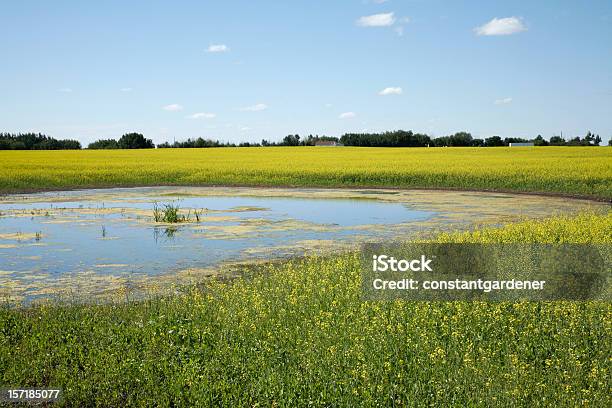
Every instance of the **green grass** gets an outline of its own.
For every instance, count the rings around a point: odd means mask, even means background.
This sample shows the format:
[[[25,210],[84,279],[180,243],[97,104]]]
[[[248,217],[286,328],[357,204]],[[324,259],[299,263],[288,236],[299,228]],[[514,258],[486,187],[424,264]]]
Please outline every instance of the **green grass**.
[[[22,309],[0,308],[0,384],[24,387],[60,386],[65,392],[65,404],[73,406],[357,406],[427,405],[436,406],[610,406],[612,306],[605,302],[526,302],[522,303],[414,302],[361,302],[358,255],[350,253],[340,256],[307,258],[264,267],[263,272],[227,283],[215,281],[180,296],[121,304],[39,306]],[[498,229],[440,236],[440,240],[454,242],[579,242],[612,243],[612,213],[605,215],[585,214],[574,218],[558,217],[543,221],[529,221]]]
[[[175,185],[220,185],[342,187],[369,186],[476,189],[571,194],[612,199],[612,149],[607,147],[482,148],[357,148],[275,147],[271,148],[247,148],[63,151],[0,151],[0,192],[91,187],[107,187],[168,184]]]
[[[179,214],[180,208],[178,204],[171,203],[163,204],[154,203],[153,213],[153,217],[155,222],[169,223],[176,223],[185,222],[189,221],[189,215],[185,216]]]

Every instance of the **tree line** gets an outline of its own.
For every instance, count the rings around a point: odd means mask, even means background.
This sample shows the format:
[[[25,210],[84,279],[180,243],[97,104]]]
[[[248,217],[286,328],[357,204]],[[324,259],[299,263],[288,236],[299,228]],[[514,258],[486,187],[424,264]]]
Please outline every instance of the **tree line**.
[[[119,140],[111,139],[101,139],[89,144],[87,149],[141,149],[154,148],[155,146],[151,139],[146,139],[141,133],[125,133]]]
[[[140,133],[126,133],[117,140],[113,139],[100,139],[88,145],[87,149],[134,149],[163,148],[203,148],[226,147],[295,146],[313,146],[320,142],[336,142],[345,146],[380,147],[486,147],[507,146],[511,143],[532,143],[536,146],[599,146],[602,141],[601,137],[589,131],[584,137],[575,137],[567,140],[559,136],[552,136],[548,141],[540,135],[532,139],[514,138],[502,138],[498,136],[493,136],[483,139],[475,138],[468,132],[458,132],[451,135],[432,138],[426,134],[402,130],[377,133],[346,133],[339,138],[329,136],[309,135],[303,138],[296,134],[287,135],[280,142],[274,142],[264,139],[260,142],[245,142],[237,144],[202,138],[188,139],[184,141],[166,142],[155,145],[151,139],[147,139]],[[44,150],[81,149],[81,144],[76,140],[65,139],[59,140],[43,134],[29,133],[18,134],[0,133],[0,150]],[[608,144],[612,147],[612,138]]]
[[[340,139],[340,143],[346,146],[390,147],[487,147],[508,146],[512,143],[532,143],[536,146],[599,146],[602,140],[600,136],[594,134],[589,131],[584,138],[576,137],[566,141],[566,140],[559,136],[554,136],[548,141],[539,135],[533,139],[513,138],[505,138],[503,139],[499,136],[493,136],[483,139],[473,138],[470,132],[458,132],[452,135],[444,136],[433,138],[428,135],[410,131],[399,130],[380,133],[348,133],[343,135]]]
[[[76,149],[81,149],[80,141],[67,139],[63,140],[58,140],[40,133],[20,133],[16,134],[6,133],[0,133],[0,150],[53,150]]]
[[[602,140],[599,135],[595,135],[589,131],[584,138],[577,137],[567,140],[555,135],[548,141],[539,135],[533,139],[513,138],[502,138],[498,135],[483,139],[473,138],[470,132],[458,132],[452,135],[433,138],[426,134],[416,133],[410,131],[398,130],[379,133],[346,133],[339,138],[329,136],[309,135],[303,138],[296,134],[287,135],[280,142],[274,142],[264,139],[260,142],[225,143],[218,140],[200,138],[188,139],[184,141],[166,142],[157,144],[156,148],[203,148],[226,147],[257,147],[280,146],[313,146],[320,142],[327,142],[332,141],[347,146],[378,147],[486,147],[507,146],[511,143],[527,143],[532,142],[536,146],[599,146]],[[145,139],[143,135],[136,133],[131,133],[123,136],[118,142],[112,139],[100,140],[88,145],[89,149],[104,148],[108,149],[117,148],[123,149],[130,148],[155,148],[150,139]]]
[[[286,135],[280,142],[274,142],[263,139],[259,142],[244,142],[236,144],[232,143],[224,143],[214,140],[200,138],[194,139],[188,139],[182,142],[175,142],[172,144],[165,142],[156,146],[159,148],[195,148],[218,147],[257,147],[280,146],[314,146],[317,142],[324,141],[330,141],[339,142],[338,138],[329,136],[309,135],[302,139],[298,134]]]

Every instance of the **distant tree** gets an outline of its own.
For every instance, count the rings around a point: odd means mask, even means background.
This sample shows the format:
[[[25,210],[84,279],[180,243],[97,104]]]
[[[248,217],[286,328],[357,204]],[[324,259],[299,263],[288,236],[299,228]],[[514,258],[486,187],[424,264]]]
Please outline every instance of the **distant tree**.
[[[587,134],[583,140],[586,142],[585,145],[588,145],[599,146],[602,140],[600,136],[595,134],[588,130]]]
[[[581,140],[580,137],[575,137],[571,139],[569,139],[566,143],[566,145],[571,146],[579,146],[588,145],[588,142],[586,141]]]
[[[503,146],[504,144],[502,138],[499,136],[492,136],[490,137],[485,139],[485,145],[488,147],[494,147]]]
[[[288,135],[283,138],[282,144],[286,146],[299,146],[300,136],[296,134],[297,135]]]
[[[612,146],[612,138],[610,138],[608,142],[608,146]]]
[[[533,141],[535,146],[547,146],[548,144],[548,142],[540,135],[538,135]]]
[[[118,149],[119,147],[118,142],[114,139],[101,139],[91,143],[88,145],[88,149]]]
[[[552,136],[550,139],[549,144],[552,146],[561,146],[566,145],[566,143],[565,139],[559,136]]]
[[[317,139],[311,134],[308,135],[308,136],[302,139],[301,138],[300,145],[303,146],[311,146],[315,144]]]
[[[509,138],[505,138],[504,141],[504,145],[509,146],[510,143],[527,143],[530,141],[528,140],[523,138],[519,138],[511,137]]]
[[[358,146],[381,147],[422,147],[432,144],[432,140],[429,136],[424,134],[414,133],[411,131],[398,130],[379,133],[352,133],[344,134],[339,140],[344,146]],[[334,137],[327,140],[338,141]],[[322,138],[319,140],[326,140]]]
[[[485,143],[483,139],[473,139],[471,145],[471,146],[478,147],[484,147],[485,145]]]
[[[190,138],[184,141],[175,141],[172,145],[167,142],[161,143],[156,146],[159,148],[202,148],[225,147],[235,147],[235,144],[227,143],[223,143],[218,140],[205,139],[201,137],[196,138],[198,139],[192,139]]]
[[[309,134],[306,138],[305,138],[300,141],[300,145],[303,146],[313,146],[322,141],[328,141],[339,142],[339,139],[336,137],[327,136],[323,135],[322,136]]]
[[[40,133],[26,133],[20,134],[0,133],[0,150],[52,150],[75,149],[80,149],[81,145],[79,141],[69,139],[59,140]]]
[[[118,145],[120,149],[142,149],[153,148],[155,147],[151,139],[146,139],[142,134],[138,133],[127,133],[122,136],[118,141]]]
[[[440,136],[442,137],[434,138],[432,141],[432,146],[439,147],[446,147],[450,146],[450,136]]]
[[[449,137],[449,145],[452,146],[470,146],[472,142],[473,139],[471,134],[467,132],[458,132]]]
[[[205,141],[202,137],[198,137],[195,142],[194,145],[195,148],[203,148],[207,146],[208,145],[207,141]]]
[[[596,135],[594,140],[594,144],[595,146],[599,146],[602,141],[602,138],[598,135]]]

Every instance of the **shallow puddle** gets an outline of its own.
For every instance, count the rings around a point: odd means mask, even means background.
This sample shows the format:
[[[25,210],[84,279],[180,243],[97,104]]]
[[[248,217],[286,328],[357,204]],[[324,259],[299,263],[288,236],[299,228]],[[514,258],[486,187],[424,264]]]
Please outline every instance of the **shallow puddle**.
[[[0,296],[13,301],[28,301],[61,293],[71,296],[87,298],[166,288],[171,284],[198,280],[207,275],[222,273],[227,267],[239,262],[253,262],[319,251],[330,251],[353,247],[363,241],[404,239],[443,230],[467,228],[477,224],[497,224],[516,220],[603,207],[607,204],[561,198],[522,195],[413,190],[358,190],[233,188],[189,187],[152,187],[140,188],[74,191],[5,196],[0,199]],[[179,215],[189,219],[179,223],[154,222],[154,207],[162,208],[166,203],[179,207]]]

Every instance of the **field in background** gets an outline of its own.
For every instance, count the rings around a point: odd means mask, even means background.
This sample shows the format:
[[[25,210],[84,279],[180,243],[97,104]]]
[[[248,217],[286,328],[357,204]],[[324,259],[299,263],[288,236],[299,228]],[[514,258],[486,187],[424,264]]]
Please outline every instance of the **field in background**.
[[[340,147],[274,147],[270,148],[235,148],[75,151],[0,151],[0,193],[52,189],[149,185],[222,185],[339,187],[358,186],[478,189],[569,194],[612,199],[612,148],[606,147],[484,148],[362,148]]]
[[[267,266],[262,273],[228,283],[211,282],[180,296],[137,302],[101,305],[40,306],[24,309],[0,308],[0,383],[23,387],[61,387],[70,406],[339,406],[610,406],[610,352],[612,345],[612,306],[606,302],[535,302],[513,303],[477,302],[365,302],[361,300],[360,265],[357,253],[322,258],[313,257]],[[541,242],[612,243],[612,212],[605,215],[588,214],[519,223],[502,228],[443,235],[440,242]]]

